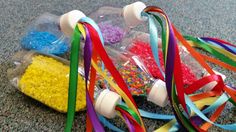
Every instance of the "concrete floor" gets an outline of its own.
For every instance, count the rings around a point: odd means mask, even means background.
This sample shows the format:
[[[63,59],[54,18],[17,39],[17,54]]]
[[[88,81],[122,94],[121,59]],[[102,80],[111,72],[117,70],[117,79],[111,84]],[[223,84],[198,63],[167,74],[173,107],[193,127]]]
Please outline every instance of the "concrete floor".
[[[106,5],[121,7],[134,1],[108,0],[88,0],[84,1],[80,0],[52,0],[48,1],[44,0],[1,0],[0,5],[0,62],[0,131],[63,131],[65,124],[66,115],[57,112],[30,98],[24,95],[12,86],[10,85],[6,75],[6,70],[12,66],[9,61],[14,52],[20,50],[19,40],[23,34],[25,27],[29,24],[32,19],[45,12],[52,12],[60,14],[75,9],[79,9],[88,14],[100,7]],[[208,36],[217,37],[228,41],[232,43],[236,43],[236,0],[200,0],[196,1],[188,0],[180,0],[176,1],[166,0],[151,0],[153,1],[142,0],[149,5],[155,5],[164,9],[170,17],[170,19],[182,33],[197,36]],[[236,109],[234,108],[230,110],[230,106],[228,105],[218,122],[221,123],[232,123],[236,122]],[[76,117],[74,126],[74,130],[79,131],[85,131],[85,112],[76,113]],[[138,102],[138,104],[141,108],[160,113],[160,112],[165,111],[165,113],[171,113],[170,107],[166,107],[162,109],[154,106],[150,103]],[[144,119],[144,121],[149,132],[156,129],[166,122]],[[228,77],[226,81],[236,86],[236,74],[226,70],[222,70],[218,67],[213,67],[218,70],[219,70]],[[119,127],[123,128],[125,126],[120,119],[117,119],[113,122]],[[223,130],[213,126],[209,131],[221,131]]]

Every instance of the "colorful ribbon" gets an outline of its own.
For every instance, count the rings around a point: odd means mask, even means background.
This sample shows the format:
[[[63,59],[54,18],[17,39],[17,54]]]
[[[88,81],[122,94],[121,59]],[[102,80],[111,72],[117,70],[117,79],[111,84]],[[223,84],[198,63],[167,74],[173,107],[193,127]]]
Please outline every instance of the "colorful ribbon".
[[[127,86],[119,73],[116,69],[114,65],[107,55],[105,50],[102,46],[100,41],[97,36],[96,31],[89,25],[86,26],[89,28],[91,35],[90,33],[93,42],[95,42],[94,47],[94,48],[99,55],[101,59],[102,60],[103,60],[105,66],[111,74],[114,79],[117,83],[117,84],[121,90],[119,91],[122,91],[126,94],[122,94],[125,96],[122,96],[129,107],[130,108],[138,114],[140,119],[141,119],[141,118],[136,106],[136,105],[131,94],[130,93]],[[143,123],[142,120],[141,121],[142,126],[143,130],[145,128]],[[126,98],[123,97],[127,96],[126,97]],[[119,94],[121,95],[120,92]]]
[[[77,83],[76,79],[78,75],[78,62],[79,58],[80,38],[80,34],[81,32],[84,36],[85,39],[84,56],[85,73],[86,91],[87,111],[89,119],[91,121],[95,131],[104,131],[103,127],[102,126],[99,122],[93,106],[92,100],[87,89],[88,81],[89,70],[91,65],[91,58],[97,57],[96,56],[96,54],[100,56],[102,60],[104,60],[106,66],[113,76],[115,75],[114,80],[118,81],[118,85],[120,85],[122,89],[121,90],[118,86],[116,90],[120,90],[120,92],[124,92],[123,95],[125,96],[124,100],[129,103],[126,104],[132,109],[128,108],[124,109],[126,110],[121,110],[123,114],[127,111],[129,114],[125,113],[127,114],[125,116],[134,121],[138,121],[135,128],[141,130],[145,131],[144,126],[138,111],[135,103],[131,95],[128,91],[128,89],[124,82],[121,78],[121,76],[116,77],[119,73],[111,62],[102,45],[101,39],[101,35],[99,38],[99,32],[96,31],[96,26],[87,19],[84,18],[83,21],[86,21],[81,23],[84,26],[78,25],[76,26],[74,35],[72,41],[71,57],[70,82],[69,90],[68,109],[68,115],[67,120],[66,131],[70,131],[71,129],[74,117],[74,109],[76,101],[75,99],[76,95],[76,94],[71,91],[76,91],[77,87]],[[92,50],[92,46],[96,48]],[[91,51],[95,52],[91,54]],[[94,83],[94,80],[90,81]],[[123,109],[126,107],[122,107],[122,109]]]
[[[71,54],[70,59],[71,57],[70,70],[69,82],[68,99],[68,106],[67,115],[66,126],[65,130],[66,132],[70,132],[73,124],[74,116],[75,111],[76,99],[78,76],[78,69],[79,57],[80,39],[80,32],[77,26],[76,26],[73,34],[72,41],[71,50]]]
[[[89,119],[88,120],[87,125],[91,127],[90,122],[95,131],[105,131],[99,120],[103,122],[104,125],[116,131],[123,131],[108,122],[102,117],[97,115],[93,106],[93,95],[97,72],[115,89],[117,93],[121,95],[127,105],[118,105],[116,109],[126,123],[130,131],[146,131],[140,113],[144,117],[169,120],[172,119],[168,124],[160,128],[159,131],[168,129],[175,130],[180,126],[189,131],[205,131],[212,125],[214,125],[227,130],[236,130],[236,124],[229,124],[223,125],[215,123],[214,122],[219,116],[228,101],[235,105],[236,99],[236,90],[225,85],[220,75],[215,75],[211,68],[207,64],[204,59],[207,58],[208,61],[218,64],[226,68],[235,70],[236,64],[236,60],[235,56],[236,50],[236,46],[222,40],[211,38],[195,38],[191,36],[182,36],[171,22],[165,12],[160,8],[152,6],[146,7],[141,15],[148,17],[150,36],[150,42],[154,58],[165,80],[169,99],[175,116],[169,115],[160,115],[146,112],[142,110],[138,110],[133,98],[128,89],[126,84],[106,53],[105,49],[103,48],[104,42],[100,31],[95,22],[88,18],[82,18],[79,25],[76,25],[72,39],[70,71],[70,77],[68,99],[68,107],[66,131],[71,131],[75,111],[77,82],[80,44],[80,35],[82,34],[85,39],[84,56],[86,91],[87,111]],[[210,75],[202,78],[187,87],[184,86],[183,81],[181,67],[181,63],[177,41],[177,38],[180,42],[199,63],[204,68],[210,73]],[[165,73],[161,70],[158,54],[158,42],[157,23],[161,24],[162,32],[162,47],[164,59]],[[203,86],[214,81],[218,84],[209,92],[197,94],[192,94]],[[215,56],[217,59],[207,57],[195,51],[191,46],[199,47]],[[100,59],[117,84],[112,81],[103,70],[104,66],[101,70],[98,66],[98,59]],[[193,113],[207,122],[199,126],[192,121]],[[206,109],[202,110],[203,106],[208,105],[203,103],[205,98],[214,98]],[[153,13],[158,13],[165,18],[165,30],[161,18]],[[213,112],[210,118],[206,117],[205,113]],[[180,104],[184,111],[184,112],[181,111]],[[200,99],[202,103],[197,103]],[[87,131],[92,131],[89,127]],[[178,126],[176,123],[177,120]]]
[[[186,47],[193,56],[210,74],[214,74],[210,67],[206,64],[203,58],[195,51],[191,47],[184,39],[181,35],[171,23],[166,15],[162,9],[152,6],[150,6],[143,10],[149,15],[154,17],[160,24],[162,28],[162,32],[164,29],[160,18],[153,13],[158,13],[163,16],[166,22],[166,35],[167,41],[161,42],[165,44],[163,44],[163,51],[165,60],[166,82],[167,89],[171,104],[175,114],[177,121],[189,131],[202,131],[206,130],[195,125],[192,121],[188,121],[190,117],[188,108],[193,108],[193,111],[198,113],[196,114],[209,123],[213,123],[215,125],[225,129],[231,130],[235,129],[234,124],[230,125],[224,125],[215,124],[210,120],[214,120],[218,118],[225,102],[229,100],[229,98],[223,98],[224,93],[214,104],[207,108],[204,112],[208,112],[219,107],[218,111],[214,113],[211,119],[205,118],[204,114],[196,107],[193,107],[193,103],[185,93],[191,94],[193,92],[201,88],[203,85],[208,83],[212,81],[216,81],[217,78],[210,76],[201,80],[203,83],[205,80],[205,83],[199,84],[200,80],[196,82],[191,86],[183,89],[182,76],[180,65],[180,60],[178,48],[175,38],[179,39],[182,44]],[[199,39],[195,39],[191,37],[186,37],[193,41],[198,43],[198,46],[209,52],[229,65],[235,67],[235,62],[233,61],[235,58],[233,50],[232,45],[226,47],[221,45],[220,44],[221,48],[207,44],[210,42],[200,41]],[[235,98],[235,90],[231,89],[226,86],[224,86],[222,78],[219,75],[219,80],[218,84],[214,87],[212,91],[218,91],[218,94],[225,90],[227,94]],[[183,115],[179,108],[179,102],[184,109],[185,113]],[[227,56],[223,55],[221,54],[226,52]],[[149,17],[149,21],[151,21],[152,17]],[[155,28],[154,31],[150,31],[150,33],[155,32]],[[162,38],[166,38],[163,35]],[[208,80],[212,78],[214,80]],[[153,28],[148,28],[152,30]],[[156,42],[156,47],[158,44]],[[224,127],[229,126],[229,128]]]

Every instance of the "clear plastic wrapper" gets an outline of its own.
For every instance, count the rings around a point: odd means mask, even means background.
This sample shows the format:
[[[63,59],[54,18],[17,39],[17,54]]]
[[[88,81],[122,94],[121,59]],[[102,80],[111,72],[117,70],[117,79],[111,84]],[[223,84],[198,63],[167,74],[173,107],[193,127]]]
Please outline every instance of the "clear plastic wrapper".
[[[14,68],[8,69],[8,76],[12,84],[19,90],[26,95],[60,112],[67,112],[68,95],[69,79],[69,61],[63,59],[58,57],[44,54],[33,51],[21,51],[17,52],[13,58],[13,62],[16,66]],[[79,86],[77,90],[77,96],[76,111],[80,111],[85,109],[86,105],[85,92],[85,85],[84,80],[81,74],[79,74],[78,81]]]

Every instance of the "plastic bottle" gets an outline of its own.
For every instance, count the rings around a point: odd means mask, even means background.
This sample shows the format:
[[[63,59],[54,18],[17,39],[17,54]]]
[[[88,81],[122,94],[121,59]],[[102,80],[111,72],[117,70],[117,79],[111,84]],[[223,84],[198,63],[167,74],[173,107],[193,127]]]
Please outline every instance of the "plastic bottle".
[[[200,64],[192,57],[185,47],[181,46],[179,47],[180,55],[181,59],[183,63],[189,66],[196,77],[199,79],[205,76],[209,76],[210,75],[206,70],[202,68]],[[215,81],[211,82],[202,87],[203,91],[210,91],[218,84],[216,83],[218,82]],[[223,74],[215,70],[213,70],[215,74],[220,75],[222,77],[223,81],[226,79],[226,76]]]
[[[132,36],[130,36],[122,40],[123,41],[119,44],[120,45],[115,47],[116,49],[124,51],[128,51],[134,54],[139,57],[146,67],[150,73],[154,78],[158,78],[164,80],[164,78],[161,73],[161,72],[156,63],[153,55],[152,52],[151,46],[149,41],[149,37],[150,37],[148,33],[136,31],[132,31]],[[181,67],[185,74],[183,76],[184,84],[187,85],[191,84],[195,81],[198,80],[192,72],[189,66],[188,66],[183,63],[182,62]],[[162,39],[158,38],[158,45],[159,47],[158,54],[160,65],[162,69],[163,72],[164,70],[164,63],[163,54],[161,48],[161,40]]]
[[[150,72],[153,77],[158,78],[164,79],[165,78],[161,78],[161,73],[160,71],[155,64],[155,60],[154,60],[149,42],[149,37],[150,37],[148,33],[133,31],[132,33],[133,35],[122,40],[121,44],[116,48],[119,49],[123,51],[129,51],[136,55],[140,57],[144,64]],[[186,49],[186,48],[180,45],[179,46],[180,55],[182,62],[181,67],[184,74],[183,75],[183,81],[185,85],[190,85],[194,82],[203,77],[209,75],[200,65],[190,54]],[[212,82],[206,85],[205,85],[203,89],[204,91],[208,91],[212,89],[216,84],[216,82]],[[162,67],[162,69],[164,69],[164,65],[162,52],[163,51],[159,50],[159,55],[160,63]],[[225,80],[226,76],[217,71],[214,70],[215,73],[221,75],[223,80]],[[162,39],[158,38],[158,45],[160,49],[161,47],[161,40]]]
[[[15,67],[8,69],[8,77],[11,83],[19,90],[26,95],[58,111],[63,113],[67,112],[68,95],[69,79],[69,61],[55,56],[40,53],[33,51],[20,51],[15,54],[13,58],[13,62]],[[78,88],[77,92],[77,96],[76,111],[80,111],[85,109],[86,105],[85,92],[85,85],[84,80],[82,74],[79,74],[78,81],[80,87]]]
[[[138,28],[147,29],[141,27],[144,25],[140,24],[147,19],[146,18],[141,16],[141,13],[146,6],[143,2],[138,1],[131,4],[127,5],[122,8],[120,8],[105,6],[100,8],[96,11],[90,14],[89,17],[90,17],[96,22],[97,22],[102,32],[105,42],[105,44],[118,44],[123,38],[129,34],[131,28]]]
[[[81,13],[83,12],[76,10],[74,10],[59,16],[48,13],[45,13],[38,17],[28,26],[25,34],[21,40],[21,44],[23,48],[32,50],[36,50],[44,53],[55,54],[57,55],[65,53],[69,48],[69,44],[70,42],[69,40],[72,34],[77,22],[83,17],[85,17],[84,13]]]
[[[67,112],[68,91],[69,77],[69,61],[59,57],[46,54],[39,53],[34,51],[21,51],[17,52],[13,58],[13,61],[16,67],[8,69],[8,77],[13,85],[23,93],[30,97],[35,99],[44,104],[58,111],[63,113]],[[117,104],[121,102],[121,98],[118,94],[107,89],[102,89],[95,86],[95,108],[97,112],[109,118],[113,118],[116,114],[115,108]],[[77,90],[77,96],[76,111],[80,111],[85,109],[86,105],[85,89],[85,85],[83,77],[84,76],[84,72],[83,68],[78,68],[79,75],[78,82],[80,87]]]
[[[137,96],[147,96],[147,99],[152,102],[159,106],[163,107],[167,104],[168,100],[168,97],[165,84],[166,83],[159,79],[154,79],[150,74],[139,58],[139,57],[129,52],[126,52],[118,51],[108,47],[105,48],[107,52],[110,57],[126,83],[132,95]],[[106,84],[102,81],[99,81],[100,84],[97,84],[101,87],[106,87]],[[97,78],[101,80],[103,79]]]

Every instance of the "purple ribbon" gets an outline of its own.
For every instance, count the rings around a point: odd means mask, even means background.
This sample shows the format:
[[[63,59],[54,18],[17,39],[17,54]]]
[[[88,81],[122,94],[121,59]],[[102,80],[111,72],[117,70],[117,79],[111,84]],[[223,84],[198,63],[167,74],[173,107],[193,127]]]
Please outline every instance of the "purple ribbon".
[[[171,97],[172,81],[173,77],[172,77],[174,70],[175,54],[176,42],[174,37],[173,30],[171,26],[169,26],[169,31],[170,29],[169,35],[169,39],[168,48],[166,64],[165,72],[166,76],[166,84],[169,97]],[[170,25],[170,23],[168,19],[166,20],[168,20],[168,24]]]
[[[86,33],[86,37],[84,49],[84,67],[86,68],[84,68],[86,83],[86,89],[87,87],[87,83],[89,75],[89,73],[91,65],[92,48],[92,44],[89,32],[87,28],[85,28]]]
[[[86,37],[84,51],[84,64],[85,70],[84,68],[85,74],[86,91],[86,98],[87,106],[86,104],[88,114],[93,126],[95,131],[98,132],[103,132],[105,131],[103,127],[99,121],[99,120],[93,106],[92,101],[90,97],[89,93],[87,89],[87,85],[89,74],[89,72],[91,65],[92,44],[89,32],[87,28],[85,28],[86,33]]]
[[[235,52],[225,45],[219,42],[207,37],[201,37],[201,39],[205,41],[209,41],[213,42],[218,45],[222,47],[226,50],[234,54],[236,54],[236,52]]]
[[[129,120],[126,116],[127,115],[123,114],[121,115],[124,117],[124,121],[125,120],[128,127],[130,131],[131,132],[135,132],[134,128],[130,121]]]
[[[93,106],[90,96],[86,88],[86,98],[87,106],[86,104],[88,114],[93,126],[95,131],[98,132],[105,132],[104,128],[103,127],[99,121],[96,113]]]
[[[172,100],[171,96],[172,98],[172,83],[173,75],[172,77],[174,70],[175,55],[175,51],[177,44],[176,46],[176,41],[174,33],[170,22],[168,17],[166,15],[169,27],[169,36],[168,49],[167,56],[165,73],[166,79],[165,78],[166,82],[166,86],[168,94],[169,99],[171,104],[173,104]],[[175,116],[177,120],[181,127],[186,128],[182,126],[184,126],[184,125],[181,121],[177,115],[177,112],[173,109],[175,109],[173,105],[171,105]]]

